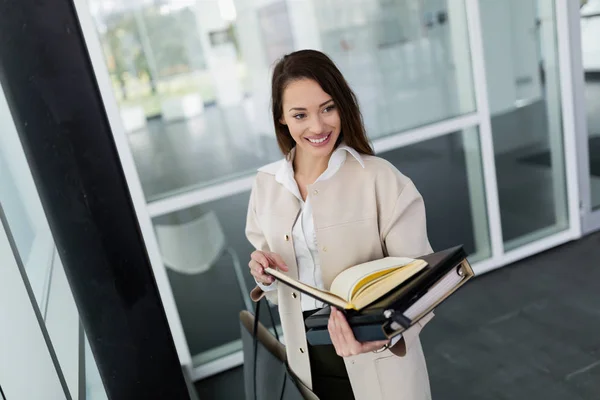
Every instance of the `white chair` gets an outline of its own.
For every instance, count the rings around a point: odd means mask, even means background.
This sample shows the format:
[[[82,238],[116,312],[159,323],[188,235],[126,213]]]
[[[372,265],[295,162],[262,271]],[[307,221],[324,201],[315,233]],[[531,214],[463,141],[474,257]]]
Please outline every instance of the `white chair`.
[[[145,112],[143,106],[133,106],[129,107],[122,107],[120,110],[121,119],[126,132],[129,133],[145,128],[147,124]]]
[[[228,245],[220,223],[215,213],[211,211],[190,222],[180,224],[168,225],[156,224],[155,229],[159,246],[165,266],[176,272],[191,275],[198,274],[208,271],[226,252],[231,257],[235,274],[239,285],[246,308],[252,310],[252,304],[249,297],[249,292],[244,279],[239,259],[234,249]]]
[[[203,99],[200,94],[196,93],[182,95],[184,96],[164,98],[161,102],[161,112],[163,121],[172,121],[183,120],[197,116],[204,113],[204,106]]]

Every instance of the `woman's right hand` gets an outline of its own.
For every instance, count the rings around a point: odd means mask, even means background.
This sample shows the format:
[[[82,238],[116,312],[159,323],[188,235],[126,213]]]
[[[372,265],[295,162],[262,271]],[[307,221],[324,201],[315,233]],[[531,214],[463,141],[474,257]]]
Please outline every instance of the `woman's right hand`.
[[[289,269],[279,254],[271,252],[257,251],[251,253],[251,259],[248,265],[253,276],[257,282],[265,285],[269,285],[274,282],[274,278],[263,271],[266,267],[277,268],[285,272]]]

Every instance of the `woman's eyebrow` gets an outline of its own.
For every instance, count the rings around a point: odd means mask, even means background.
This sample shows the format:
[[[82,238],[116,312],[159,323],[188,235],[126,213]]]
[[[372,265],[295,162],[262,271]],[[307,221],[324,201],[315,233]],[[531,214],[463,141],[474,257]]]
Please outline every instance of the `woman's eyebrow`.
[[[300,107],[294,107],[289,110],[290,111],[295,110],[302,111],[306,111],[306,108]],[[332,99],[330,99],[319,105],[319,109],[320,108],[332,101],[334,100]]]

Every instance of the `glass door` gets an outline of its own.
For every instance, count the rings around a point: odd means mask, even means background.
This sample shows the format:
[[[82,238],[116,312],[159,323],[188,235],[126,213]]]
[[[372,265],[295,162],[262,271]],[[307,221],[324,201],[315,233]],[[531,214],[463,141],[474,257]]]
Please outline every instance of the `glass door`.
[[[574,80],[576,84],[576,116],[578,120],[578,147],[581,201],[582,228],[585,234],[600,229],[600,43],[598,39],[600,35],[600,0],[584,0],[571,15],[575,69],[574,67]]]

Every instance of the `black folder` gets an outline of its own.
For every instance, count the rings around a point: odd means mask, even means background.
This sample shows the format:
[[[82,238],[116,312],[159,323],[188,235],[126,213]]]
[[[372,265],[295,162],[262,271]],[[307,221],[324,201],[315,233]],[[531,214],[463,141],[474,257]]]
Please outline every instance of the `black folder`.
[[[429,313],[473,277],[474,273],[468,261],[462,246],[458,246],[423,256],[419,258],[427,262],[427,266],[419,273],[393,290],[376,302],[359,312],[351,310],[343,310],[357,340],[363,342],[389,339],[400,334]],[[327,327],[331,306],[327,306],[306,318],[305,323],[307,330],[307,340],[312,345],[331,344]]]

